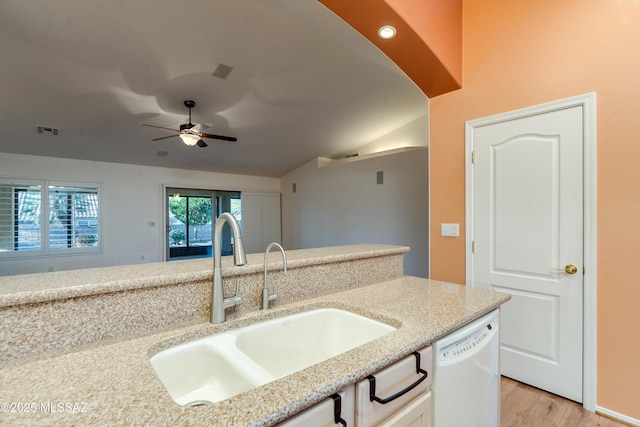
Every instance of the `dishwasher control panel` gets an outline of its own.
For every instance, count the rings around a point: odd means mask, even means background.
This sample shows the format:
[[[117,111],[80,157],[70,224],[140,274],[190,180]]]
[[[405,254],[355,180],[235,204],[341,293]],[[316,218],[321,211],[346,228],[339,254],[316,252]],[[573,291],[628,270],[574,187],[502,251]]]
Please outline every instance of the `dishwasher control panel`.
[[[486,323],[483,327],[464,337],[440,349],[439,354],[440,361],[448,361],[464,355],[474,350],[492,337],[497,331],[498,318],[492,321]]]

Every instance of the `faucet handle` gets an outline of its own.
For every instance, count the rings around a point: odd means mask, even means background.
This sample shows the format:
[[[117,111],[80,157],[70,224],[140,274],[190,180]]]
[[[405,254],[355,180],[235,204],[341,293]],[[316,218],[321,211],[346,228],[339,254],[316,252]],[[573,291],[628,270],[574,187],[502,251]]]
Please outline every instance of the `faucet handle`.
[[[239,290],[239,278],[236,277],[236,286],[235,295],[231,297],[225,298],[224,297],[223,305],[225,309],[231,307],[236,306],[242,303],[242,299],[239,295],[238,288]]]
[[[270,293],[268,289],[265,287],[264,289],[263,287],[262,304],[262,309],[264,310],[268,310],[269,308],[269,302],[273,301],[277,299],[277,294],[275,293]]]
[[[223,305],[225,309],[239,305],[243,302],[241,297],[236,295],[237,296],[229,297],[224,299]]]

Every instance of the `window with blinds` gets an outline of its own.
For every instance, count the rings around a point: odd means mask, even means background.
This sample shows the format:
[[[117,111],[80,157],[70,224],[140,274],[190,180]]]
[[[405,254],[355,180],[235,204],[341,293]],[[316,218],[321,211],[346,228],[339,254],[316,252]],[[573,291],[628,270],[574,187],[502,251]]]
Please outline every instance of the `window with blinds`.
[[[12,180],[0,178],[0,257],[23,256],[39,256],[53,254],[85,252],[100,251],[100,203],[99,186],[95,184],[72,184],[41,180]]]
[[[40,252],[42,248],[41,227],[41,198],[42,186],[39,182],[20,181],[16,182],[0,182],[0,255],[16,251],[23,252],[36,251]]]

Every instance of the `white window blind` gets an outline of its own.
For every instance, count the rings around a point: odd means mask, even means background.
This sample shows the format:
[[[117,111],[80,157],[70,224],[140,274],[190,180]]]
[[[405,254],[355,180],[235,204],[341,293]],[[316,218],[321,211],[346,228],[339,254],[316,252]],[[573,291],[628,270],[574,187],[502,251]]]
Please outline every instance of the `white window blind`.
[[[3,180],[0,184],[0,253],[36,251],[40,252],[42,248],[41,227],[41,198],[42,188],[41,184],[27,181],[13,181]]]
[[[49,220],[48,241],[50,249],[90,247],[98,246],[99,242],[99,201],[97,188],[60,186],[50,184],[48,188],[49,202]]]
[[[95,184],[64,183],[44,180],[15,180],[0,178],[0,258],[19,256],[40,256],[54,254],[68,254],[100,251],[100,201],[99,186]]]

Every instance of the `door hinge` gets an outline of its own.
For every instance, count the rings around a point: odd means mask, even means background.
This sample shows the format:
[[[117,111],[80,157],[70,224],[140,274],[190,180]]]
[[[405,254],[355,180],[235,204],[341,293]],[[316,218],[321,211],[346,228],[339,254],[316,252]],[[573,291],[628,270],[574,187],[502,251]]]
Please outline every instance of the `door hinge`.
[[[476,160],[475,151],[472,151],[471,154],[471,161],[474,165],[476,162]]]
[[[472,253],[475,253],[476,245],[476,243],[474,239],[471,243],[471,249]]]

